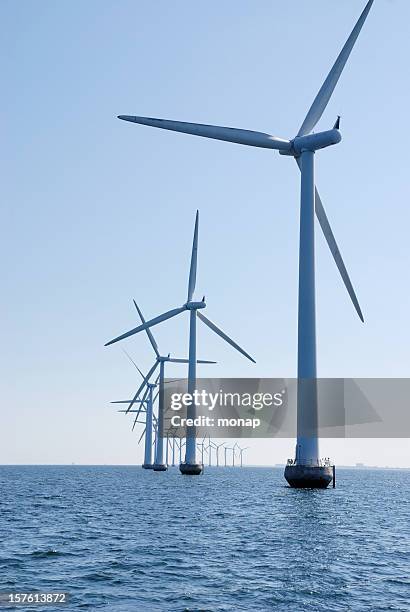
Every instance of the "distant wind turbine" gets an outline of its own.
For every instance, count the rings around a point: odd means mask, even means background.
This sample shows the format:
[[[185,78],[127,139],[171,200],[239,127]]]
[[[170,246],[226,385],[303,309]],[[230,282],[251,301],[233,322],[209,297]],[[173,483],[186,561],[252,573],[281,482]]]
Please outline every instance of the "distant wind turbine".
[[[174,434],[172,437],[172,457],[172,467],[175,467],[175,457],[176,443],[176,439]]]
[[[224,442],[217,444],[215,442],[211,442],[211,443],[216,451],[216,466],[219,467],[219,450],[224,444]]]
[[[207,454],[208,452],[208,464],[211,468],[212,464],[212,454],[213,444],[211,440],[210,435],[208,435],[208,444],[206,448]]]
[[[242,469],[243,465],[243,452],[249,448],[250,447],[240,447],[238,446],[240,457],[240,466]]]
[[[153,469],[154,465],[152,461],[152,449],[153,445],[152,436],[153,431],[157,428],[157,420],[153,413],[153,406],[157,396],[153,397],[153,389],[157,386],[156,384],[148,383],[147,398],[143,400],[135,400],[141,406],[137,409],[129,411],[121,408],[118,412],[125,413],[137,413],[133,425],[132,430],[134,430],[136,424],[144,421],[139,421],[139,416],[145,413],[145,427],[140,436],[138,443],[140,443],[143,437],[145,436],[144,447],[144,462],[142,466],[145,469]],[[121,400],[110,402],[114,404],[127,404],[131,400]],[[145,411],[143,409],[145,405]]]
[[[200,302],[192,301],[196,284],[199,216],[199,210],[196,215],[188,285],[187,301],[181,306],[156,317],[106,343],[107,346],[124,339],[187,311],[189,310],[190,316],[188,372],[188,393],[192,398],[196,387],[196,324],[198,318],[214,332],[243,355],[255,363],[254,359],[226,334],[199,311],[206,307],[205,298]],[[186,445],[185,462],[180,464],[180,470],[182,474],[199,475],[202,471],[203,465],[198,463],[196,457],[196,426],[188,426],[186,432]],[[196,413],[196,407],[193,401],[187,408],[187,419],[195,419]]]
[[[230,447],[226,446],[224,448],[224,463],[226,468],[227,466],[227,452],[228,450],[232,450],[233,452],[233,467],[234,465],[234,454],[235,450],[234,447]]]
[[[153,423],[153,403],[154,405],[153,394],[154,390],[158,384],[148,383],[148,396],[146,406],[146,413],[145,436],[145,446],[144,463],[142,467],[146,469],[155,469],[155,465],[152,464],[152,449],[153,441],[152,443]]]
[[[312,104],[296,136],[292,140],[279,138],[270,134],[240,129],[137,116],[119,115],[119,119],[144,125],[243,145],[278,150],[279,154],[294,157],[301,172],[298,316],[298,388],[297,411],[297,439],[295,461],[285,469],[285,477],[292,487],[326,487],[332,479],[332,467],[322,465],[319,455],[317,401],[315,285],[314,241],[314,216],[315,212],[331,252],[359,318],[364,321],[360,306],[315,185],[314,170],[314,156],[316,151],[341,142],[340,116],[331,130],[313,133],[314,129],[324,112],[374,1],[369,0]],[[300,47],[306,52],[307,46]]]
[[[204,464],[204,459],[205,441],[205,436],[202,441],[197,443],[197,446],[200,447],[201,451],[200,450],[201,456],[201,461],[202,467]]]
[[[146,382],[146,391],[141,399],[134,398],[134,404],[138,403],[140,407],[136,411],[136,416],[133,425],[132,430],[134,430],[141,412],[145,406],[145,427],[138,442],[145,436],[144,449],[144,462],[142,466],[145,469],[153,469],[154,465],[152,461],[152,448],[153,444],[152,437],[155,418],[153,412],[153,407],[158,394],[154,398],[154,390],[158,385],[159,375],[154,383]],[[135,362],[128,353],[124,351],[127,356],[131,361],[142,377],[145,379],[144,375]],[[121,400],[112,402],[114,404],[129,404],[130,400]],[[127,409],[119,411],[127,413],[135,411]]]

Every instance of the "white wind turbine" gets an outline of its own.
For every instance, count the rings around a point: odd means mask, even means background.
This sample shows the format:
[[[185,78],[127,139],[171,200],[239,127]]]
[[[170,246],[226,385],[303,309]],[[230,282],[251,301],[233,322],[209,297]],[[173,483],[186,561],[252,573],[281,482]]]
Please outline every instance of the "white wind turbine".
[[[224,464],[226,468],[227,466],[227,452],[228,450],[232,450],[233,452],[233,467],[234,465],[234,454],[235,450],[234,447],[232,447],[224,446]]]
[[[146,389],[141,399],[133,398],[133,404],[139,404],[138,410],[130,410],[129,407],[125,410],[121,410],[118,412],[131,413],[136,412],[136,415],[132,428],[133,431],[138,421],[141,412],[145,411],[145,427],[138,442],[138,444],[145,435],[144,448],[144,462],[142,466],[145,469],[154,469],[155,465],[152,461],[153,433],[154,428],[158,428],[158,421],[155,417],[154,412],[154,404],[159,394],[159,390],[154,397],[154,389],[158,387],[159,375],[154,383],[146,382]],[[124,352],[145,381],[144,375],[136,363],[125,350]],[[131,400],[117,400],[110,403],[117,404],[130,404]],[[156,442],[154,448],[156,448],[158,436],[156,436]]]
[[[205,297],[200,302],[192,301],[196,284],[198,239],[199,217],[199,211],[197,211],[196,216],[189,275],[187,301],[181,306],[156,317],[106,343],[106,346],[127,338],[141,331],[146,330],[162,322],[187,311],[190,313],[189,343],[188,374],[188,393],[192,397],[196,387],[196,324],[198,318],[214,332],[243,355],[255,363],[254,359],[226,334],[199,311],[206,308]],[[180,464],[180,470],[182,474],[199,475],[202,471],[203,465],[198,463],[196,457],[196,426],[189,426],[186,430],[186,447],[185,462]],[[187,419],[195,419],[196,413],[196,407],[193,401],[187,409]],[[155,370],[154,365],[150,374]],[[141,387],[135,396],[141,391]]]
[[[317,133],[312,132],[325,110],[374,0],[369,0],[311,106],[296,136],[292,140],[279,138],[270,134],[240,129],[137,116],[119,115],[120,119],[148,126],[219,140],[262,148],[279,150],[279,154],[294,157],[301,172],[298,318],[298,389],[297,412],[297,438],[295,462],[285,470],[285,477],[292,486],[326,487],[332,479],[331,468],[322,466],[319,455],[318,434],[316,367],[314,232],[314,216],[315,212],[324,235],[344,283],[360,319],[364,320],[359,304],[317,190],[315,186],[314,169],[314,155],[317,150],[339,143],[342,137],[339,130],[340,118],[336,121],[333,129]]]
[[[164,471],[168,468],[164,461],[164,416],[165,412],[164,403],[164,395],[165,363],[188,363],[188,359],[180,358],[173,358],[170,354],[166,355],[161,355],[156,341],[150,328],[146,327],[146,333],[156,356],[154,363],[147,374],[129,405],[128,409],[130,411],[135,401],[159,365],[159,388],[158,411],[158,431],[155,448],[155,454],[154,471]],[[146,322],[140,308],[134,299],[133,302],[137,310],[142,324]],[[201,360],[197,360],[197,363],[206,364],[215,364],[215,361]]]
[[[157,430],[158,422],[153,412],[153,407],[158,395],[153,396],[153,391],[157,386],[158,383],[148,383],[146,397],[142,400],[136,400],[136,403],[140,404],[140,408],[129,411],[121,408],[118,412],[125,413],[136,413],[132,429],[134,430],[136,423],[145,423],[144,429],[138,441],[138,445],[144,436],[145,439],[144,444],[144,462],[141,466],[145,469],[153,469],[154,465],[152,461],[152,446],[155,450],[156,443],[153,443],[153,432]],[[110,402],[114,404],[127,404],[131,400],[121,400]],[[145,413],[145,421],[139,421],[139,415]]]
[[[197,443],[197,448],[199,449],[200,447],[200,451],[201,463],[203,467],[204,465],[204,460],[205,442],[206,436],[203,437],[202,441]]]
[[[206,450],[208,454],[208,464],[210,468],[212,465],[212,454],[213,444],[211,440],[209,433],[208,436],[208,444],[206,448]]]
[[[240,456],[240,466],[242,469],[243,465],[243,453],[246,449],[247,451],[249,447],[240,447],[238,444],[238,448]]]
[[[225,443],[223,442],[219,444],[216,444],[216,443],[212,441],[211,443],[216,452],[216,466],[219,467],[219,450]]]

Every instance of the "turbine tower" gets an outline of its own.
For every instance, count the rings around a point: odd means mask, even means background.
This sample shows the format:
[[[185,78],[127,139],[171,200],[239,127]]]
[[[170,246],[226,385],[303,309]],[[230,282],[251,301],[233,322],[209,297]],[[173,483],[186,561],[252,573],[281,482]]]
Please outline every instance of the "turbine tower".
[[[152,444],[153,422],[153,392],[157,385],[153,383],[148,383],[148,397],[146,403],[146,419],[145,430],[142,434],[142,437],[145,433],[144,461],[144,464],[141,466],[145,469],[151,469],[156,467],[152,463]]]
[[[200,302],[192,301],[196,284],[198,239],[199,217],[199,210],[196,215],[188,285],[187,301],[181,306],[158,316],[108,342],[105,346],[110,345],[176,316],[189,310],[190,316],[188,372],[188,393],[193,399],[193,394],[196,388],[196,328],[197,318],[243,355],[255,363],[254,359],[226,334],[199,311],[206,308],[205,297]],[[203,465],[197,462],[196,453],[196,429],[193,425],[186,428],[186,447],[185,462],[180,464],[180,470],[182,474],[198,475],[203,471]],[[191,405],[187,407],[187,419],[195,419],[196,413],[196,407],[193,400]],[[140,392],[140,388],[135,396]]]
[[[285,477],[290,485],[296,487],[327,487],[332,478],[332,468],[322,464],[319,455],[317,401],[315,285],[314,246],[314,216],[315,212],[324,235],[344,283],[359,317],[364,321],[358,301],[335,239],[318,192],[315,186],[314,159],[316,151],[340,143],[340,116],[331,130],[313,133],[315,127],[324,112],[374,1],[369,0],[311,106],[296,136],[290,140],[276,137],[270,134],[240,129],[137,116],[121,115],[117,118],[139,124],[250,146],[278,150],[281,155],[290,156],[295,159],[301,172],[298,316],[298,362],[297,437],[295,461],[285,469]]]

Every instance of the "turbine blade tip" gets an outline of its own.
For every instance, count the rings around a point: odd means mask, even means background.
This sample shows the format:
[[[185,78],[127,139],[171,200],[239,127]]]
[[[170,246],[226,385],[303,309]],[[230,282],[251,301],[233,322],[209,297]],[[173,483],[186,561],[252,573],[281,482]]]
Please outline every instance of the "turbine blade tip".
[[[133,122],[135,122],[135,120],[134,116],[124,115],[118,115],[117,118],[121,120]]]

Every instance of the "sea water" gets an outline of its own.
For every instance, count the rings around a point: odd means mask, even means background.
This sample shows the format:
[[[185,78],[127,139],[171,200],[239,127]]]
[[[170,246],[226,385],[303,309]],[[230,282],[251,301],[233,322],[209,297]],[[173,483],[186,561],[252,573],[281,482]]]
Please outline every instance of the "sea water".
[[[0,591],[69,592],[69,604],[5,607],[0,610],[106,610],[111,612],[254,611],[324,612],[343,611],[410,611],[410,528],[409,524],[410,471],[391,470],[337,469],[337,488],[324,490],[295,490],[286,486],[281,468],[209,468],[199,477],[182,476],[176,467],[165,473],[155,473],[136,467],[95,466],[2,466],[0,470],[1,495],[0,504]]]

